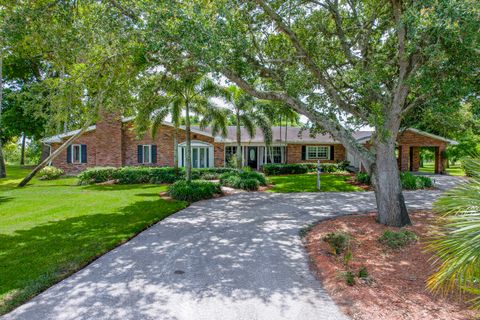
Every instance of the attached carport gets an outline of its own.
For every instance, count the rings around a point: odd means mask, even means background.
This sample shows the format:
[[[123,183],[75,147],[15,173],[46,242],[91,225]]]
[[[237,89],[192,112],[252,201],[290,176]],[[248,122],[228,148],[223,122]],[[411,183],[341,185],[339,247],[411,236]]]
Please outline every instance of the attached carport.
[[[456,141],[450,140],[443,137],[425,132],[417,129],[409,128],[400,133],[397,140],[397,145],[398,155],[397,159],[400,171],[411,171],[415,172],[419,171],[420,165],[420,149],[423,147],[433,147],[435,151],[435,173],[440,174],[445,174],[445,160],[446,162],[445,151],[448,144],[453,145],[459,144]]]

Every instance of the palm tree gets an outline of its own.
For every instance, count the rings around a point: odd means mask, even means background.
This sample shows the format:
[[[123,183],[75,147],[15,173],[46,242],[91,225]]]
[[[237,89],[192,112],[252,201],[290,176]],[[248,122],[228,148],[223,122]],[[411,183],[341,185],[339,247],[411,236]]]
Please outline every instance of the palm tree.
[[[155,76],[156,81],[146,81],[147,84],[143,86],[140,96],[137,117],[137,130],[140,134],[145,132],[151,124],[153,135],[170,113],[175,128],[174,143],[174,161],[176,165],[178,164],[177,143],[177,133],[180,125],[182,114],[184,114],[186,138],[185,164],[186,170],[186,180],[190,183],[192,166],[191,155],[191,123],[190,118],[192,114],[202,115],[208,115],[209,118],[216,121],[215,128],[221,128],[217,125],[221,122],[223,111],[209,100],[209,99],[219,95],[220,89],[212,80],[205,76],[190,69],[189,71],[177,76],[169,75]],[[226,128],[223,128],[221,133],[226,135]]]
[[[448,192],[434,204],[434,210],[444,216],[439,235],[429,245],[429,249],[437,255],[439,264],[437,271],[428,280],[428,287],[433,291],[448,292],[455,290],[475,294],[474,304],[476,308],[480,308],[480,232],[480,157],[463,160],[466,172],[473,177],[469,183],[463,184]]]
[[[258,128],[262,131],[267,147],[271,144],[272,138],[272,125],[270,120],[265,113],[259,102],[239,88],[233,85],[223,89],[223,97],[231,104],[232,108],[231,113],[236,130],[236,162],[237,168],[241,169],[242,165],[241,140],[241,127],[243,126],[252,139],[255,135],[256,129]]]

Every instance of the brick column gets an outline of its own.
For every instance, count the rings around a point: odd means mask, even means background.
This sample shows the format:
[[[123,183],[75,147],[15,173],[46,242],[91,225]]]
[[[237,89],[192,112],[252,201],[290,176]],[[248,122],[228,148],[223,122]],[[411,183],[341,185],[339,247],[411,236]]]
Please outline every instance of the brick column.
[[[410,147],[407,145],[400,145],[398,146],[400,162],[399,168],[401,172],[410,170],[409,169],[410,153]]]
[[[441,146],[439,147],[435,147],[435,173],[438,174],[444,174],[443,161],[443,153],[445,150],[445,146]]]
[[[412,154],[411,156],[412,158],[410,171],[419,171],[420,163],[420,147],[412,147],[411,150]]]
[[[95,138],[96,142],[96,166],[112,166],[119,167],[123,165],[122,148],[122,125],[121,116],[117,114],[103,112],[101,111],[99,120],[96,124]]]

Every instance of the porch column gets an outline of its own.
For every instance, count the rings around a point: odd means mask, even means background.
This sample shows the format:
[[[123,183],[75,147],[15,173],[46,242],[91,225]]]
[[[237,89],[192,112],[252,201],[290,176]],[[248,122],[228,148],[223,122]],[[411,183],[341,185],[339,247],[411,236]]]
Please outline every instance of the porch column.
[[[419,171],[420,165],[420,147],[411,147],[411,166],[410,170],[415,172]]]
[[[438,174],[444,174],[443,161],[443,154],[445,150],[445,147],[443,146],[439,146],[441,147],[435,147],[435,173]]]
[[[398,146],[399,156],[399,167],[400,171],[408,171],[409,169],[410,151],[410,147],[407,145],[400,145]]]

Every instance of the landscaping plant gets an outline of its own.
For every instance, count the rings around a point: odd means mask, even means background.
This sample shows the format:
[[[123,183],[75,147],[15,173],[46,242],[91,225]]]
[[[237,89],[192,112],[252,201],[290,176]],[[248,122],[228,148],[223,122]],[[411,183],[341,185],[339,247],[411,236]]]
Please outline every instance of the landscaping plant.
[[[383,234],[379,239],[380,242],[384,244],[393,249],[397,249],[405,246],[418,240],[416,234],[408,230],[394,231],[390,230],[386,230]]]
[[[333,233],[329,233],[322,239],[330,245],[332,253],[335,255],[338,255],[345,251],[348,247],[350,242],[350,237],[348,234],[341,232],[331,232]]]
[[[62,169],[54,167],[55,166],[48,166],[43,168],[39,171],[38,178],[41,180],[52,180],[57,179],[60,177],[64,174],[64,171]]]
[[[462,184],[449,191],[434,204],[434,211],[442,215],[440,230],[437,237],[429,243],[428,249],[438,257],[438,266],[436,271],[429,279],[427,284],[432,291],[446,293],[453,291],[472,293],[475,297],[473,301],[475,308],[480,309],[480,243],[479,239],[480,231],[480,158],[470,158],[465,160],[464,166],[471,177],[470,183]]]
[[[249,171],[244,171],[240,172],[232,172],[223,174],[220,178],[220,184],[226,186],[233,188],[246,190],[251,191],[258,190],[259,186],[264,186],[267,184],[264,176],[260,173],[253,171],[247,172]]]
[[[205,199],[209,199],[213,197],[217,194],[221,194],[220,184],[207,181],[199,180],[194,180],[190,182],[183,180],[181,180],[174,183],[168,187],[168,193],[173,199],[190,202],[193,202]]]

